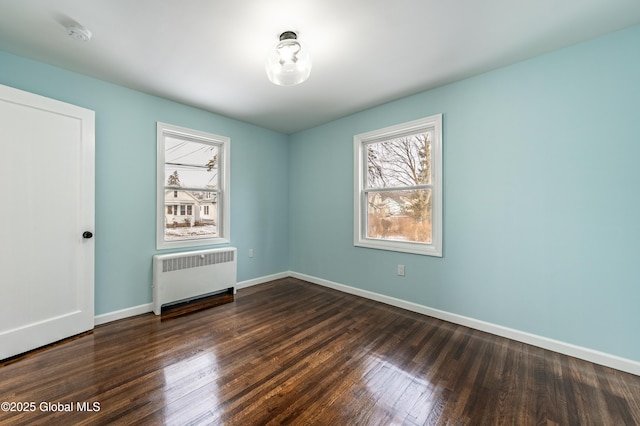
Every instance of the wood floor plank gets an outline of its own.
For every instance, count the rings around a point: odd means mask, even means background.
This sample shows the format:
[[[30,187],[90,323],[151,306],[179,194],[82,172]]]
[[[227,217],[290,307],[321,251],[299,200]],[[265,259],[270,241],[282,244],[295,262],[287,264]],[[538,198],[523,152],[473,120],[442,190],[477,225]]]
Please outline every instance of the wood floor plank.
[[[159,424],[176,425],[428,425],[625,425],[640,424],[640,377],[446,322],[294,279],[288,278],[239,290],[230,302],[201,311],[193,306],[170,319],[148,314],[101,325],[91,332],[9,360],[0,361],[0,402],[37,404],[34,411],[0,411],[0,425],[60,424],[65,425]],[[80,411],[76,403],[99,403],[99,411]],[[58,404],[72,404],[72,411],[58,411]]]

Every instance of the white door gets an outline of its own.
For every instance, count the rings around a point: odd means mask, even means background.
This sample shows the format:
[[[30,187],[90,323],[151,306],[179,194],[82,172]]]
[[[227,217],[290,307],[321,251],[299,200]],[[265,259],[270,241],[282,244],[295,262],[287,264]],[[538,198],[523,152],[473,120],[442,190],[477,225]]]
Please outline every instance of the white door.
[[[0,85],[0,360],[91,329],[94,325],[94,239],[84,232],[94,232],[94,112],[89,110],[26,92]]]

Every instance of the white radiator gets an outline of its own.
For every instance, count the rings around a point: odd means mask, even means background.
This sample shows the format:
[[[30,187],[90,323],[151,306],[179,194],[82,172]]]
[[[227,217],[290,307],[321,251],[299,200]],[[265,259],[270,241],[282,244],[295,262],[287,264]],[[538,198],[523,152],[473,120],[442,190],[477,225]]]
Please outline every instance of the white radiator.
[[[168,304],[184,301],[198,297],[207,295],[231,288],[235,292],[237,274],[236,270],[237,262],[236,258],[237,249],[233,247],[176,253],[153,256],[153,310],[156,315],[160,315],[162,306]]]

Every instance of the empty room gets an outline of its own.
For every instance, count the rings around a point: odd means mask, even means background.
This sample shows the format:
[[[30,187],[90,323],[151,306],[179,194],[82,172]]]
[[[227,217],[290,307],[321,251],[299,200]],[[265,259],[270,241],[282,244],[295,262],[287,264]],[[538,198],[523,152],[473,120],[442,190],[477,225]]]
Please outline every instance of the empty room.
[[[635,0],[552,1],[470,0],[331,1],[187,0],[0,0],[0,176],[5,200],[0,215],[0,425],[267,425],[640,425],[640,3]]]

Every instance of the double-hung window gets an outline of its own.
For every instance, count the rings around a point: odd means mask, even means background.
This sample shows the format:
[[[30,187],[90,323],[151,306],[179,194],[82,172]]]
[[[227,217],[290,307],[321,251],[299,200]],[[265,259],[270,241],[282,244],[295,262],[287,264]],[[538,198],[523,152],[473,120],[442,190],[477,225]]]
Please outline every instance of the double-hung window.
[[[432,116],[354,136],[354,212],[354,245],[364,247],[442,257],[442,114]]]
[[[189,247],[225,243],[229,242],[230,219],[229,192],[230,168],[230,139],[225,137],[157,122],[158,165],[157,170],[157,248]]]

